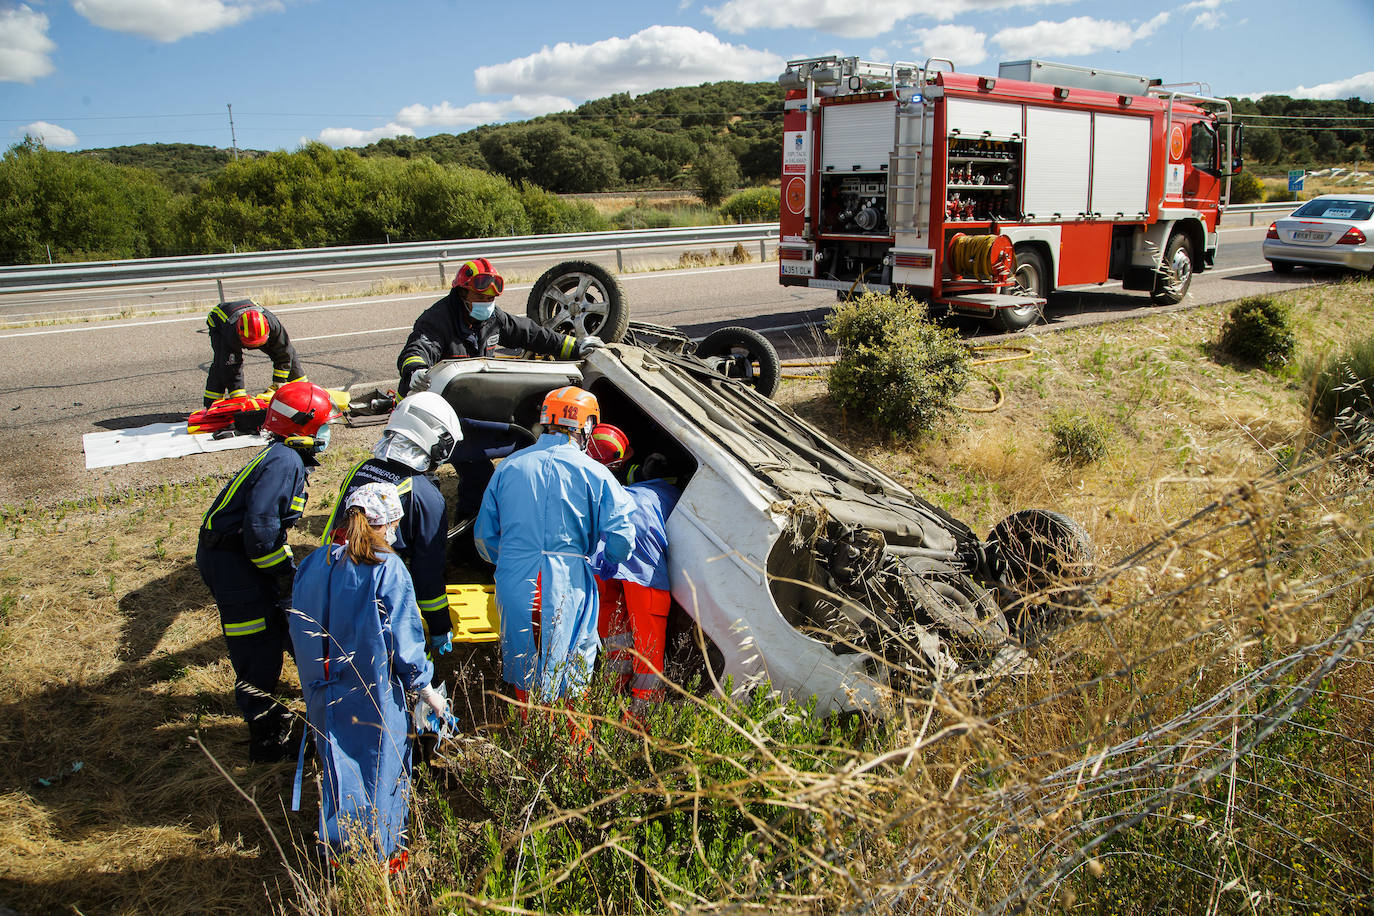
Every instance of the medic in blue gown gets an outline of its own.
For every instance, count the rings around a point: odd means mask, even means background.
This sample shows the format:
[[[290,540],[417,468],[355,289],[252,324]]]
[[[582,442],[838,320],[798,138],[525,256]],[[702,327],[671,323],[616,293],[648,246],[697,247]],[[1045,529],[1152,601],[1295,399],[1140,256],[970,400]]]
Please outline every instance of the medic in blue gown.
[[[289,626],[311,731],[323,770],[319,839],[330,858],[347,854],[403,865],[409,811],[412,731],[407,691],[417,693],[442,721],[453,722],[445,700],[430,684],[433,669],[425,654],[423,633],[413,585],[402,560],[388,548],[403,512],[395,485],[374,482],[356,489],[346,498],[346,542],[317,549],[301,563],[296,575]],[[305,763],[302,749],[297,786]]]
[[[623,562],[630,554],[636,532],[630,518],[632,504],[610,472],[583,452],[591,430],[598,422],[599,408],[594,395],[571,385],[548,393],[539,418],[546,431],[536,443],[501,462],[485,492],[473,532],[480,553],[495,566],[496,600],[500,609],[503,679],[512,685],[521,701],[532,691],[544,703],[579,693],[588,683],[598,648],[596,583],[588,559],[600,539],[605,539],[604,555],[612,562]]]

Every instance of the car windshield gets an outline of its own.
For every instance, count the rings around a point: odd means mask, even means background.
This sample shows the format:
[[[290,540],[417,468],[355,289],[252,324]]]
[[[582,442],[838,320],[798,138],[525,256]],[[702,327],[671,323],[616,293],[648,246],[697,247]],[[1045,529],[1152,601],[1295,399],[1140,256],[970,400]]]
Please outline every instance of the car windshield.
[[[1374,202],[1348,199],[1327,198],[1311,200],[1294,212],[1293,216],[1353,221],[1368,221],[1374,213]]]

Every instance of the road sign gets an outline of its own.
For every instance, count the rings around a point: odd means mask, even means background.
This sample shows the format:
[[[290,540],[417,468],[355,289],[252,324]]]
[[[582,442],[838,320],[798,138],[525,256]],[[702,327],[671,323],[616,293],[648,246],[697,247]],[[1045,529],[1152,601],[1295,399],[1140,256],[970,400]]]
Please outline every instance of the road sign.
[[[1288,174],[1288,191],[1299,191],[1303,190],[1303,183],[1305,175],[1305,170],[1290,170]]]

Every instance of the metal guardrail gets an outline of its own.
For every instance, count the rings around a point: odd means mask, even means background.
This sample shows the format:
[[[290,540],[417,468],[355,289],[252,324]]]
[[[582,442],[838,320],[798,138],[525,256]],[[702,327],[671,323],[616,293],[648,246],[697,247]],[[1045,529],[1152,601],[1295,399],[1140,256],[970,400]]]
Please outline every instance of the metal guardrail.
[[[778,238],[777,222],[733,225],[479,239],[292,250],[64,264],[0,266],[0,293],[134,285],[152,282],[210,280],[367,267],[392,267],[421,264],[443,265],[446,261],[475,257],[558,256],[615,250],[619,266],[622,250],[759,242],[761,259],[766,259],[766,246]]]
[[[623,270],[620,252],[657,247],[760,243],[760,260],[767,260],[767,245],[778,240],[776,222],[735,225],[511,237],[292,250],[64,264],[0,266],[0,293],[137,285],[152,282],[212,280],[369,267],[395,267],[419,264],[437,264],[442,272],[444,262],[469,257],[555,256],[616,251],[618,266]],[[1256,225],[1256,214],[1291,210],[1302,202],[1228,205],[1226,216],[1249,214],[1249,225]]]
[[[1287,213],[1301,205],[1305,201],[1287,201],[1250,204],[1227,205],[1223,219],[1223,225],[1235,225],[1229,217],[1233,215],[1249,215],[1249,225],[1256,225],[1256,215],[1263,213]]]

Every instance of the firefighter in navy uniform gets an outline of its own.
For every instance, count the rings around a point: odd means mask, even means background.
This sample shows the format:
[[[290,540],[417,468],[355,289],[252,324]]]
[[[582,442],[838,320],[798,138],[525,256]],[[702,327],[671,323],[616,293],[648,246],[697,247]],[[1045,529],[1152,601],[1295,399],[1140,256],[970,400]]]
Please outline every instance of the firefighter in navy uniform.
[[[219,608],[221,623],[235,677],[235,700],[249,727],[249,757],[254,763],[284,760],[294,752],[290,739],[292,714],[274,699],[282,666],[282,652],[290,647],[286,617],[295,569],[286,531],[301,517],[306,501],[305,484],[308,471],[318,464],[314,456],[326,448],[334,406],[326,390],[305,380],[283,384],[270,400],[264,428],[272,440],[222,490],[203,518],[195,561]]]
[[[403,399],[394,409],[370,459],[355,465],[345,476],[325,529],[324,543],[342,543],[348,523],[340,509],[355,490],[371,482],[395,485],[404,511],[391,549],[407,562],[421,613],[428,630],[430,651],[438,656],[452,651],[451,624],[445,578],[448,519],[444,498],[429,474],[447,459],[462,436],[459,419],[451,406],[438,394],[420,391]]]
[[[213,356],[204,393],[204,406],[208,407],[220,398],[244,396],[243,349],[260,349],[271,358],[273,366],[271,389],[276,389],[287,382],[307,380],[285,328],[279,319],[268,310],[248,300],[221,303],[211,310],[206,320]]]
[[[504,289],[504,282],[487,258],[466,261],[456,273],[450,292],[420,315],[398,359],[401,393],[427,390],[430,367],[444,359],[494,355],[498,347],[517,348],[563,359],[580,358],[604,343],[592,335],[579,340],[543,327],[524,316],[514,315],[497,308],[494,301]],[[458,521],[475,515],[493,471],[491,460],[508,456],[519,441],[505,424],[462,418],[463,436],[451,459],[460,479],[452,516]]]

